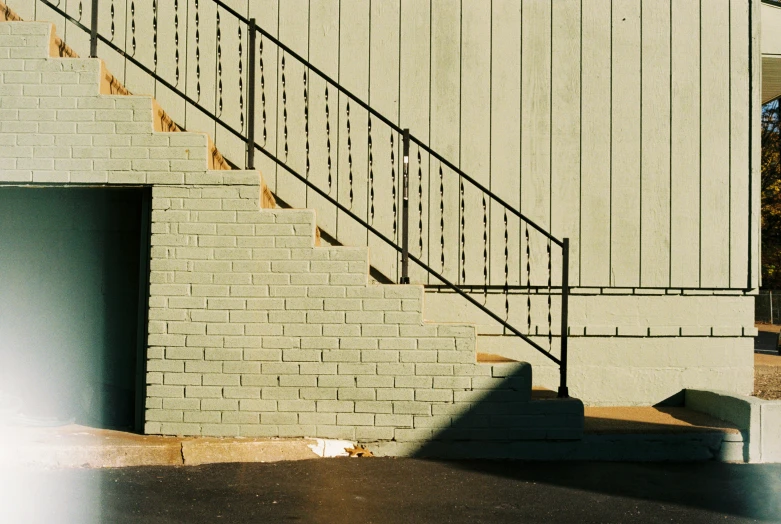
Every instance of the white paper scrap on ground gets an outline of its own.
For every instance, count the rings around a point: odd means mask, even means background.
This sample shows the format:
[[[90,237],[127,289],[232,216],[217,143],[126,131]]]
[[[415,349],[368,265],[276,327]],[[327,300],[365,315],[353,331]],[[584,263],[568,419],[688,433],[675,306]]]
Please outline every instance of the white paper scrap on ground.
[[[321,457],[327,458],[343,456],[348,456],[349,454],[345,450],[345,448],[354,448],[354,442],[343,440],[317,439],[317,444],[310,444],[308,447],[317,455]]]

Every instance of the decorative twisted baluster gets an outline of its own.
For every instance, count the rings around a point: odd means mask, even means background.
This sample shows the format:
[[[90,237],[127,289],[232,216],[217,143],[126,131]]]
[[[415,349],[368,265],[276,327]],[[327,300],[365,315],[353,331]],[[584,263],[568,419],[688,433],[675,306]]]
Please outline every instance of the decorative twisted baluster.
[[[531,334],[531,325],[532,321],[531,314],[531,273],[530,240],[528,223],[525,223],[526,258],[527,262],[526,265],[527,287],[527,334]]]
[[[135,7],[135,1],[133,0],[130,5],[131,21],[131,56],[135,56],[137,46],[136,35]],[[197,0],[196,1],[196,8],[197,6]]]
[[[78,15],[77,19],[80,23],[82,19],[83,9],[83,5],[81,0],[80,0],[78,4]]]
[[[461,271],[460,275],[462,284],[466,281],[465,262],[466,264],[465,249],[465,204],[464,191],[465,191],[463,179],[464,178],[460,177],[460,251]]]
[[[242,29],[242,24],[238,23],[238,72],[239,104],[240,126],[241,131],[243,134],[245,125],[244,102],[244,93],[243,70],[243,52]]]
[[[484,246],[483,253],[484,265],[483,269],[484,285],[484,297],[483,304],[487,304],[488,284],[488,278],[489,274],[488,265],[488,222],[487,205],[486,194],[483,192],[482,197],[483,223],[483,240]]]
[[[423,180],[421,154],[420,147],[418,147],[417,155],[418,173],[418,229],[419,237],[418,241],[419,255],[421,259],[423,256],[423,203]]]
[[[175,45],[175,86],[178,87],[180,76],[180,48],[179,25],[179,0],[174,0],[174,23],[175,31],[174,35]]]
[[[309,105],[307,79],[307,71],[305,70],[303,74],[304,94],[304,115],[305,123],[304,127],[305,135],[305,154],[306,158],[305,173],[307,179],[309,178],[310,166],[310,154],[309,131]]]
[[[195,0],[194,6],[196,11],[195,14],[195,40],[196,48],[195,52],[196,64],[196,101],[200,102],[201,94],[201,78],[200,55],[200,30],[199,26],[200,22],[199,7],[199,0]]]
[[[372,136],[372,123],[371,114],[368,115],[368,128],[367,126],[368,133],[368,175],[370,207],[369,212],[369,223],[373,225],[373,220],[375,215],[374,196],[375,196],[374,187],[373,158],[373,154],[372,147],[373,149]]]
[[[548,271],[547,290],[547,302],[548,340],[549,350],[552,350],[552,297],[551,293],[552,281],[552,248],[550,239],[548,239],[547,246],[547,253],[548,263],[547,267]]]
[[[325,104],[326,126],[326,137],[327,159],[327,164],[328,176],[327,180],[328,184],[328,192],[330,195],[332,188],[332,167],[331,144],[331,130],[330,117],[329,94],[328,84],[326,82],[325,91]]]
[[[154,72],[157,73],[158,55],[158,0],[153,0],[152,11],[153,9],[153,18],[152,22],[153,26],[153,58]]]
[[[439,170],[439,175],[440,187],[439,185],[440,201],[439,205],[440,211],[440,241],[441,255],[440,259],[441,267],[441,272],[444,273],[445,263],[445,253],[444,249],[445,245],[444,230],[444,180],[442,167],[440,163]]]
[[[351,132],[350,109],[349,99],[346,106],[346,121],[347,139],[348,161],[349,198],[349,208],[352,209],[353,199],[353,166],[352,149]]]
[[[282,90],[283,112],[283,127],[284,149],[284,161],[287,162],[289,149],[288,146],[288,132],[287,119],[288,119],[286,103],[287,99],[286,92],[285,53],[283,50],[281,61],[281,74]]]
[[[223,109],[223,100],[222,65],[221,58],[222,54],[221,41],[221,20],[219,7],[217,7],[216,18],[216,44],[217,66],[217,80],[216,89],[217,87],[218,107],[217,116],[221,116]]]
[[[261,102],[262,124],[263,128],[262,133],[264,146],[266,145],[267,137],[267,119],[266,106],[265,83],[264,68],[263,49],[264,45],[263,40],[263,35],[260,33],[259,52],[259,68],[260,76],[261,98]]]
[[[114,41],[115,33],[115,9],[114,0],[111,0],[110,9],[110,41],[112,42]]]
[[[397,198],[396,175],[395,160],[394,137],[393,131],[390,132],[390,149],[391,171],[392,193],[393,230],[394,239],[397,235]]]

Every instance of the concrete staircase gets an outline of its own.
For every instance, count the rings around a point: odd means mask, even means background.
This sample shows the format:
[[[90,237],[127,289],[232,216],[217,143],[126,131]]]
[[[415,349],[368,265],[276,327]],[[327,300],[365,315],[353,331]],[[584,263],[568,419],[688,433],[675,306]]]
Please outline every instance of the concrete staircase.
[[[318,247],[314,210],[278,210],[259,172],[231,170],[206,134],[183,132],[149,96],[130,95],[97,59],[78,59],[45,22],[0,22],[0,185],[116,185],[152,187],[152,238],[147,361],[146,434],[341,438],[360,441],[379,454],[400,455],[510,457],[535,458],[547,443],[580,439],[583,431],[583,405],[578,399],[557,399],[549,392],[532,390],[531,365],[476,353],[474,325],[425,323],[422,286],[369,285],[368,248]],[[16,17],[0,6],[5,21]]]

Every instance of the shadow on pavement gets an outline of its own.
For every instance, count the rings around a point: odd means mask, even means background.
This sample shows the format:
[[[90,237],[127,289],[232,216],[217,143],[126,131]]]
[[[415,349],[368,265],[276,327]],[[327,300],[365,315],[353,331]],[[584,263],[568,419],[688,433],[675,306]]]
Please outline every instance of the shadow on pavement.
[[[562,488],[577,492],[584,492],[658,504],[662,507],[677,506],[706,511],[710,513],[774,522],[781,522],[781,464],[766,465],[729,464],[713,462],[683,463],[545,462],[513,464],[483,461],[451,462],[454,468],[526,482],[545,485],[556,493]]]
[[[66,470],[29,473],[15,477],[12,489],[0,491],[0,505],[5,522],[87,523],[272,522],[352,523],[446,522],[527,523],[678,522],[692,524],[719,522],[777,522],[781,513],[781,465],[734,465],[714,463],[672,464],[592,463],[535,463],[487,461],[458,462],[379,458],[371,459],[320,459],[262,464],[226,464],[191,467],[148,467],[99,470]]]

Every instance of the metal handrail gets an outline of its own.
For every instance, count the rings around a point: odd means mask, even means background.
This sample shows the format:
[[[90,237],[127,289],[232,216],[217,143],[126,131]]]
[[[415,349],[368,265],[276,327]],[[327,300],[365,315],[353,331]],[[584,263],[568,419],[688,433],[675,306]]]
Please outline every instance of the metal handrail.
[[[558,239],[529,219],[411,134],[408,129],[402,129],[375,110],[257,25],[254,19],[247,19],[219,0],[210,0],[249,27],[250,42],[254,43],[256,31],[260,33],[318,75],[392,129],[403,135],[404,157],[403,192],[403,241],[401,247],[370,224],[292,168],[254,140],[254,81],[250,82],[248,94],[249,120],[246,137],[226,122],[163,78],[98,32],[98,0],[92,0],[91,26],[87,27],[49,0],[38,0],[90,35],[90,55],[97,58],[97,42],[101,42],[126,59],[232,134],[247,144],[247,168],[254,169],[254,153],[256,148],[278,165],[396,251],[402,253],[403,283],[409,283],[408,270],[408,260],[412,260],[429,275],[440,281],[448,288],[454,291],[511,333],[516,335],[560,367],[559,397],[568,397],[567,366],[568,327],[567,323],[569,286],[568,276],[569,254],[569,238]],[[408,251],[408,162],[410,142],[414,142],[422,149],[502,206],[508,212],[516,216],[562,249],[563,256],[561,290],[562,301],[561,330],[561,355],[557,358],[508,322],[476,300],[465,291]],[[254,80],[254,45],[250,45],[251,65],[248,72],[250,79]],[[549,278],[548,291],[552,289]]]

